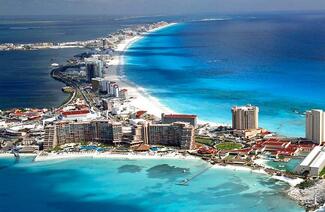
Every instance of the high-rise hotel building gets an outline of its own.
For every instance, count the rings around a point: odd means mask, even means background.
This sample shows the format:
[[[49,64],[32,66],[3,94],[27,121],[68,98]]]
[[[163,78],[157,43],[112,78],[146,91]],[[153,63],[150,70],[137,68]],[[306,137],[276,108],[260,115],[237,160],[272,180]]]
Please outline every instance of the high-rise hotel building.
[[[314,109],[310,111],[307,111],[306,114],[306,138],[314,142],[314,143],[321,144],[325,141],[325,114],[323,110],[318,110]]]
[[[236,130],[241,130],[258,129],[258,118],[259,108],[255,106],[248,105],[246,106],[239,106],[241,107],[236,106],[232,108],[232,128]]]

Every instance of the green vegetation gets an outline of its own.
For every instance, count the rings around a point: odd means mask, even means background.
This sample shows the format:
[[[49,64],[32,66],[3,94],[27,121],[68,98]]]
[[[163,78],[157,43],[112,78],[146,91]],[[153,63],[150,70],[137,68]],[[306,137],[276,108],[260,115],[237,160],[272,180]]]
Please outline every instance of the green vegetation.
[[[325,176],[325,168],[322,168],[324,169],[320,172],[320,176]]]
[[[109,144],[101,143],[100,142],[99,147],[104,148],[111,148],[115,146],[111,144]]]
[[[306,180],[302,182],[295,187],[298,187],[300,189],[305,189],[313,186],[314,184],[315,186],[315,182],[311,180]]]
[[[285,159],[286,158],[282,155],[281,155],[277,158],[281,160]]]
[[[209,137],[197,136],[196,135],[195,140],[196,142],[202,144],[209,146],[211,146],[211,148],[214,144],[215,143],[213,139]]]
[[[80,143],[82,146],[86,146],[90,143],[86,141],[81,141]]]
[[[83,98],[82,94],[78,91],[76,94],[75,98],[83,99]]]
[[[241,149],[242,147],[242,145],[234,142],[223,142],[225,143],[221,143],[217,145],[216,144],[216,148],[219,150],[226,150]]]
[[[57,146],[52,149],[52,150],[56,152],[61,151],[63,149],[59,146]]]

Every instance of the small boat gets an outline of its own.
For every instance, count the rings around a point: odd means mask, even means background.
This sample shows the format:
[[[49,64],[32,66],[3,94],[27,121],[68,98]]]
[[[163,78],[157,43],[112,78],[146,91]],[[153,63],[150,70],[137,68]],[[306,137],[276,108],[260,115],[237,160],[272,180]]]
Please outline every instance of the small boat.
[[[51,67],[59,67],[59,64],[57,63],[53,63],[52,62]]]

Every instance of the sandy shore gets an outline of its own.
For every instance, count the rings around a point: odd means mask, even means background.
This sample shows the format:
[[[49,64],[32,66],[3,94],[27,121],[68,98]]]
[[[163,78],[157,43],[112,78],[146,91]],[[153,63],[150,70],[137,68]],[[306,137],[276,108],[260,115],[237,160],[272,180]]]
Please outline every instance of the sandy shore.
[[[8,158],[6,157],[10,158],[14,158],[15,157],[14,154],[8,153],[0,153],[0,158]],[[38,155],[35,153],[19,153],[19,156],[25,157],[29,157],[36,156]]]
[[[234,171],[244,171],[256,173],[263,174],[268,174],[262,169],[253,169],[249,167],[240,166],[232,165],[226,165],[224,166],[216,164],[216,165],[213,166],[213,168],[218,169],[230,169]]]
[[[186,156],[176,153],[163,154],[137,153],[124,153],[126,154],[119,153],[103,152],[105,153],[93,152],[72,152],[70,153],[49,153],[45,155],[40,154],[36,157],[34,161],[37,162],[43,161],[60,160],[74,159],[83,158],[91,158],[116,159],[137,160],[153,159],[157,159],[161,160],[166,159],[185,160],[192,159],[198,159],[198,158],[191,156]]]
[[[177,24],[178,23],[171,23],[164,26],[156,28],[140,36],[136,36],[125,40],[118,44],[115,50],[116,54],[114,55],[112,60],[109,61],[108,70],[104,75],[104,78],[118,83],[121,89],[127,89],[129,97],[134,97],[130,101],[131,105],[140,110],[146,110],[150,114],[152,114],[160,118],[162,113],[178,113],[175,111],[163,104],[156,98],[150,95],[150,93],[144,88],[127,79],[124,70],[124,62],[125,58],[124,54],[131,45],[136,42],[143,38],[147,35],[151,33]],[[203,120],[198,119],[198,124],[208,124],[211,126],[220,126],[225,124],[220,123],[210,122]]]
[[[49,153],[45,155],[40,154],[35,157],[34,161],[36,162],[58,160],[64,160],[84,158],[103,159],[110,159],[133,160],[153,160],[151,159],[160,160],[202,160],[198,157],[187,155],[185,156],[181,154],[175,153],[162,154],[154,153],[124,153],[126,154],[119,153],[103,152],[105,153],[93,152],[73,152],[69,153]],[[295,186],[304,180],[299,178],[293,179],[282,176],[271,176],[264,171],[264,169],[253,169],[249,167],[230,165],[223,166],[216,164],[210,168],[217,169],[226,169],[234,171],[242,171],[255,173],[267,175],[274,179],[288,183],[291,187]]]
[[[123,69],[124,61],[124,54],[127,49],[135,42],[143,38],[146,34],[154,32],[162,29],[168,27],[175,25],[175,23],[171,23],[162,27],[156,28],[146,33],[141,36],[136,36],[132,38],[124,40],[119,44],[115,50],[117,54],[113,58],[109,63],[109,71],[105,74],[105,78],[111,81],[115,81],[119,84],[120,88],[128,90],[128,95],[132,97],[130,104],[138,109],[149,111],[147,112],[156,116],[160,117],[162,113],[174,113],[174,111],[164,105],[160,103],[158,99],[153,97],[143,88],[128,80],[125,74]]]

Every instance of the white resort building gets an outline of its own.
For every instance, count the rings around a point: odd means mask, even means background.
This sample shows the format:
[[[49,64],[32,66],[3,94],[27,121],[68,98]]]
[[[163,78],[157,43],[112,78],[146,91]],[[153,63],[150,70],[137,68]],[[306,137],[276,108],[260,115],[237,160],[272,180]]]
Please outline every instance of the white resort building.
[[[299,174],[307,174],[311,176],[318,176],[325,166],[325,147],[321,146],[316,146],[301,163],[296,169],[296,172]]]

